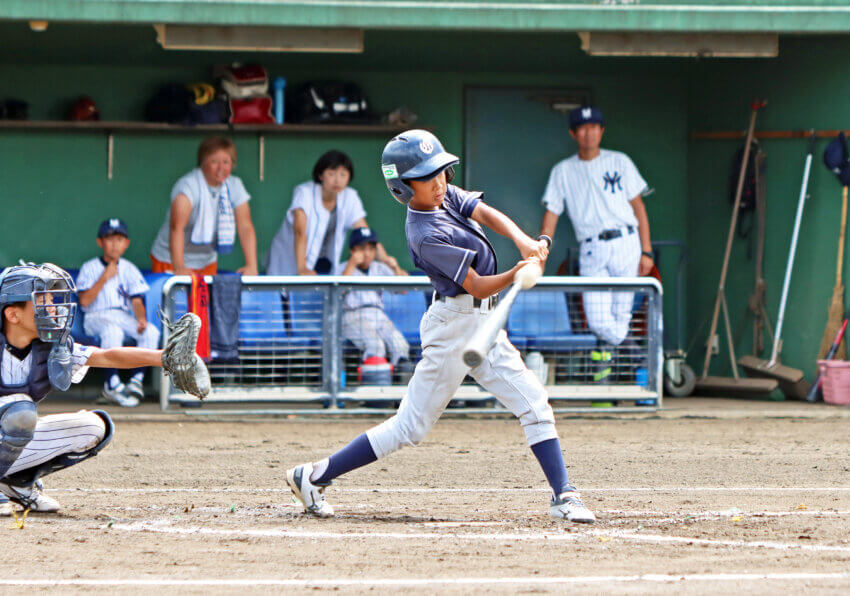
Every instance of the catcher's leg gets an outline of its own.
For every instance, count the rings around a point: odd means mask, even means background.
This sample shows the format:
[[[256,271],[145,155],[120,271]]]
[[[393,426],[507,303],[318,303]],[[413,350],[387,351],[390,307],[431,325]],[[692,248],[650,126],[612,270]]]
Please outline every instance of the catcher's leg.
[[[15,394],[3,397],[0,403],[0,475],[5,474],[20,456],[27,444],[31,441],[37,422],[37,413],[35,404],[27,394]]]

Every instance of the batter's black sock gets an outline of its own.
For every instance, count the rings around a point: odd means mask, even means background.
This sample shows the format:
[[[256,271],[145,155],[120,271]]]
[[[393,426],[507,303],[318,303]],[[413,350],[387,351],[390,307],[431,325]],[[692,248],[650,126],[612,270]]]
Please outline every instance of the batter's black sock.
[[[357,468],[364,466],[377,460],[377,457],[365,433],[360,435],[339,451],[329,457],[327,467],[319,478],[310,480],[317,484],[322,484],[330,482],[333,479]]]
[[[575,490],[570,484],[559,441],[557,438],[546,440],[531,446],[531,449],[538,460],[551,487],[556,496],[563,492]]]

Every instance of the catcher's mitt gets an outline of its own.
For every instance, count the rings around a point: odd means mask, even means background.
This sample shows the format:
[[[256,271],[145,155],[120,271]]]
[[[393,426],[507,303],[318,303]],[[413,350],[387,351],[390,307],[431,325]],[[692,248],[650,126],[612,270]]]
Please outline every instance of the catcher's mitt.
[[[196,347],[201,326],[201,320],[196,314],[190,313],[185,314],[173,324],[161,310],[158,315],[168,330],[168,337],[161,356],[162,365],[167,374],[171,376],[175,386],[181,390],[202,399],[208,395],[211,387],[209,372],[202,359],[196,354]]]

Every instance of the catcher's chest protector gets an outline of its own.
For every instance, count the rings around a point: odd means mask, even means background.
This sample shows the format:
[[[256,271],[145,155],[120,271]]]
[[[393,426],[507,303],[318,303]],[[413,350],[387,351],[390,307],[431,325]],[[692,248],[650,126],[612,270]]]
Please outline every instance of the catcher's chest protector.
[[[49,379],[47,361],[51,345],[36,339],[32,343],[31,362],[31,370],[26,384],[20,385],[8,385],[2,381],[2,375],[0,375],[0,396],[22,393],[29,395],[34,402],[40,401],[53,389]],[[0,355],[6,348],[6,337],[0,332]]]

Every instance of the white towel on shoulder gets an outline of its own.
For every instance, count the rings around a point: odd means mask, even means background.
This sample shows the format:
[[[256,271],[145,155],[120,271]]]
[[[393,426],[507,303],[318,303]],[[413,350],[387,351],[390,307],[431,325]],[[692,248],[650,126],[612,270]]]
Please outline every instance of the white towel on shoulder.
[[[223,183],[217,202],[200,169],[196,167],[191,173],[198,190],[198,200],[196,205],[197,215],[191,236],[191,242],[196,245],[211,245],[216,238],[216,231],[218,231],[217,245],[216,249],[221,253],[226,253],[232,250],[235,238],[235,218],[227,182]]]

